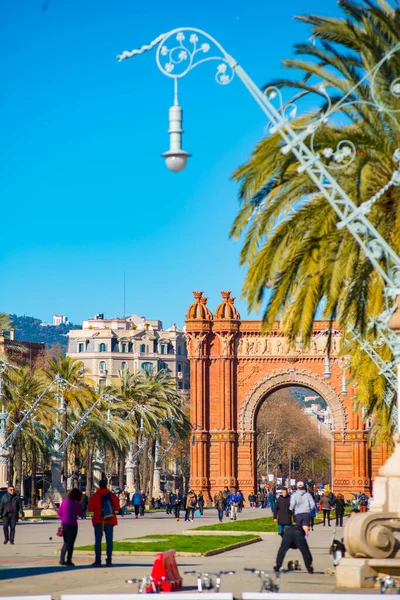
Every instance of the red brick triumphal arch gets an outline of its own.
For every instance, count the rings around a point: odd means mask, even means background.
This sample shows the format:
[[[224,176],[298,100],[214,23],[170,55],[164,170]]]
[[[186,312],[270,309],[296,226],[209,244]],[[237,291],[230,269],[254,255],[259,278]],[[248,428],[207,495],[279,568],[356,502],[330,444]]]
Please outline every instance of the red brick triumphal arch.
[[[334,363],[339,344],[337,336],[333,339],[331,351],[332,375],[329,380],[324,379],[327,333],[323,333],[328,327],[328,321],[314,321],[314,341],[306,351],[299,343],[294,351],[288,348],[287,341],[277,321],[269,334],[262,333],[261,321],[242,321],[229,292],[222,292],[222,301],[213,315],[207,306],[207,301],[202,292],[194,292],[194,302],[189,308],[186,319],[186,331],[191,371],[191,421],[193,429],[193,443],[191,447],[191,484],[195,490],[202,490],[209,499],[223,486],[238,487],[247,495],[256,488],[256,419],[259,408],[273,392],[283,387],[296,385],[308,388],[322,397],[328,405],[332,423],[332,467],[334,491],[348,494],[353,491],[370,491],[371,481],[386,458],[385,447],[369,448],[367,431],[359,413],[353,410],[354,388],[344,397],[340,394],[342,373],[338,364]]]

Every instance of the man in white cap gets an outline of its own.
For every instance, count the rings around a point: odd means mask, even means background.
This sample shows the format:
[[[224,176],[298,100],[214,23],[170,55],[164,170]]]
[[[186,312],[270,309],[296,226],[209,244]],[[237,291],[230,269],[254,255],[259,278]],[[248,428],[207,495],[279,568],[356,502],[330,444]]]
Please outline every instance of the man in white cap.
[[[297,491],[292,494],[290,502],[290,509],[294,515],[296,524],[302,526],[306,536],[308,536],[310,521],[310,512],[316,509],[315,502],[312,496],[306,491],[304,482],[300,481],[297,484]]]

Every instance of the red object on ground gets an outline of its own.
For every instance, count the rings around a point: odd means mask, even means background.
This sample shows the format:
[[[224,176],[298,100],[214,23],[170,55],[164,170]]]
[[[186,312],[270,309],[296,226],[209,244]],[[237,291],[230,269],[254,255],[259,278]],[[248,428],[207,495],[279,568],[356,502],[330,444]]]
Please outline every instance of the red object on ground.
[[[175,557],[176,551],[174,550],[169,550],[165,552],[157,554],[152,570],[151,575],[157,587],[160,586],[160,590],[164,592],[169,592],[178,590],[182,588],[182,579],[179,572]]]

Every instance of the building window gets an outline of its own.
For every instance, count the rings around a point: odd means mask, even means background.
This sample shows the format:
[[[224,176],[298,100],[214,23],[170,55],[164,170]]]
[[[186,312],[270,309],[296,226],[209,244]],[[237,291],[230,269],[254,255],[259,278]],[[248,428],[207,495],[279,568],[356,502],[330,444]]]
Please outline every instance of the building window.
[[[178,362],[177,369],[178,373],[181,373],[182,371],[182,365],[179,363]]]
[[[158,352],[158,345],[157,341],[154,341],[153,346],[153,352],[156,353]]]
[[[78,346],[78,352],[81,353],[85,351],[85,344],[83,343],[79,343]]]
[[[153,370],[153,364],[150,362],[145,362],[143,363],[142,363],[141,367],[143,371],[149,374],[152,374]]]
[[[160,362],[159,369],[162,370],[168,370],[168,364],[165,362]]]
[[[126,343],[122,343],[121,346],[121,351],[122,353],[126,353],[127,349],[127,345]]]
[[[183,388],[183,384],[180,380],[178,383],[178,387],[181,391]]]
[[[172,344],[170,343],[168,343],[168,354],[174,354],[174,348]]]
[[[161,354],[165,354],[165,349],[166,349],[164,344],[163,343],[160,347],[160,350]]]
[[[107,347],[105,343],[101,343],[99,346],[99,352],[105,352],[107,351]]]
[[[99,385],[101,386],[105,386],[106,384],[106,379],[104,378],[100,378],[99,381]]]
[[[124,360],[121,364],[121,370],[125,370],[127,368],[127,364]]]
[[[100,373],[101,372],[106,370],[106,362],[104,361],[100,361],[99,366]]]
[[[146,348],[145,344],[141,344],[140,347],[140,351],[141,353],[145,353],[146,352]]]
[[[182,347],[178,346],[177,353],[179,355],[183,354],[182,353],[181,348]]]
[[[189,383],[187,382],[184,383],[184,388],[185,390],[189,390],[190,389],[189,387]]]

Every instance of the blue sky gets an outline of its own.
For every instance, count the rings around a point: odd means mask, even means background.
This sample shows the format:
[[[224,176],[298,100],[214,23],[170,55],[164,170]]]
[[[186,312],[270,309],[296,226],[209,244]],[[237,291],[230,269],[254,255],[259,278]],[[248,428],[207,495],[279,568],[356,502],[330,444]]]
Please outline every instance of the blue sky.
[[[183,25],[206,29],[235,57],[259,85],[281,74],[280,62],[291,55],[293,43],[308,40],[308,28],[292,20],[295,14],[313,13],[337,16],[337,0],[310,0],[278,2],[255,0],[206,1],[138,2],[131,0],[48,0],[47,10],[42,10],[43,0],[3,0],[0,6],[1,97],[0,190],[2,205],[2,232],[0,243],[1,310],[50,320],[53,312],[65,314],[76,323],[100,311],[111,317],[123,314],[123,274],[126,270],[126,311],[181,324],[195,288],[206,291],[212,311],[219,302],[219,290],[232,289],[242,317],[247,317],[246,305],[240,298],[245,272],[239,266],[240,244],[229,239],[229,230],[238,207],[237,186],[229,180],[234,169],[246,160],[257,141],[265,134],[265,117],[238,80],[225,88],[214,83],[215,65],[201,67],[182,81],[179,98],[184,111],[184,148],[193,154],[184,173],[169,173],[159,155],[168,149],[168,110],[173,98],[172,83],[157,70],[154,52],[118,64],[116,53],[143,45],[161,33]]]

